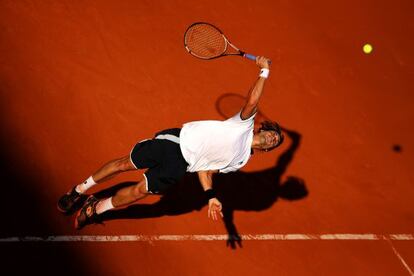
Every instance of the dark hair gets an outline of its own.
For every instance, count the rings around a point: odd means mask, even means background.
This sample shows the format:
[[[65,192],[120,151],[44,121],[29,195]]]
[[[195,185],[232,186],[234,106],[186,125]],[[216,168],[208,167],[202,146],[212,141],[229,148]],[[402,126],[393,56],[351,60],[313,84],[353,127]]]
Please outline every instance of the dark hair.
[[[276,148],[283,143],[284,139],[284,136],[279,125],[275,122],[269,121],[263,121],[265,122],[261,122],[261,125],[259,129],[259,133],[261,131],[272,131],[276,132],[279,137],[278,142],[275,146],[270,148],[266,149],[267,152]]]

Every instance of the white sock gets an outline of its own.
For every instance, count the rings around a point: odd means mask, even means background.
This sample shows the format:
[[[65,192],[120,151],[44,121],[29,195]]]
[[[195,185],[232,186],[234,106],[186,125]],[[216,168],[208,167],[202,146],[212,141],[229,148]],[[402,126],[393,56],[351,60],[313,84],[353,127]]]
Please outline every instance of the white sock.
[[[81,184],[77,185],[75,189],[76,191],[77,192],[81,194],[85,193],[88,189],[97,184],[93,179],[91,175],[90,177]]]
[[[96,208],[96,212],[98,215],[104,212],[109,210],[114,209],[114,207],[112,203],[112,197],[108,198],[107,198],[98,202]]]

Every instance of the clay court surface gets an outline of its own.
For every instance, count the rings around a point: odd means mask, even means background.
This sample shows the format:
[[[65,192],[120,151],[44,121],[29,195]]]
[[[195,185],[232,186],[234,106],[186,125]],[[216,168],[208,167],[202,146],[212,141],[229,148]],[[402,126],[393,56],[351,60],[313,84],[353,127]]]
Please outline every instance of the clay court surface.
[[[0,239],[2,275],[21,275],[28,273],[87,275],[414,275],[414,132],[413,1],[390,1],[203,1],[2,1],[0,5],[0,44],[1,176],[2,194],[0,202],[1,218]],[[73,216],[64,216],[56,210],[56,201],[65,192],[88,177],[105,162],[128,154],[134,144],[165,128],[178,127],[187,121],[214,119],[222,120],[238,111],[259,70],[252,61],[235,56],[205,62],[188,54],[183,47],[183,34],[188,25],[197,21],[207,21],[218,25],[235,45],[254,54],[267,56],[273,60],[271,71],[260,105],[258,120],[271,118],[293,133],[279,149],[267,154],[256,154],[240,172],[216,177],[214,183],[225,209],[225,219],[215,222],[209,220],[200,185],[195,175],[187,175],[171,193],[163,197],[151,197],[126,210],[108,214],[104,225],[91,225],[80,231],[73,230]],[[128,173],[92,189],[91,194],[105,189],[101,197],[115,192],[108,187],[133,184],[141,179],[142,171]],[[362,45],[372,43],[374,50],[368,55],[363,53]]]

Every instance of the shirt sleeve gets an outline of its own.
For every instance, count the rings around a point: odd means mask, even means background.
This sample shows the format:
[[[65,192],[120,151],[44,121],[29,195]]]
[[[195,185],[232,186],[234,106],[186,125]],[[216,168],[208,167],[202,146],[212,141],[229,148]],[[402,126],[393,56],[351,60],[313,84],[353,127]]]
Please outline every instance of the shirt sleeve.
[[[239,112],[232,117],[228,119],[227,120],[227,121],[236,122],[245,123],[249,123],[253,121],[254,121],[255,115],[256,117],[257,112],[256,112],[248,118],[243,120],[241,117],[241,109]]]

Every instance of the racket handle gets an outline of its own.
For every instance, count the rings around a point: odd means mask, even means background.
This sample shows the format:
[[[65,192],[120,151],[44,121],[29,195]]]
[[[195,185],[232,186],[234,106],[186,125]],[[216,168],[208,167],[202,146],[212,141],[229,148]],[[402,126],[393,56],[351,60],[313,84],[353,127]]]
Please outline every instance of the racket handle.
[[[243,56],[248,59],[255,61],[256,61],[256,56],[250,54],[244,53]],[[268,62],[269,66],[271,64],[271,60],[269,60]]]
[[[249,54],[245,53],[244,56],[246,58],[251,60],[256,61],[256,56]]]

